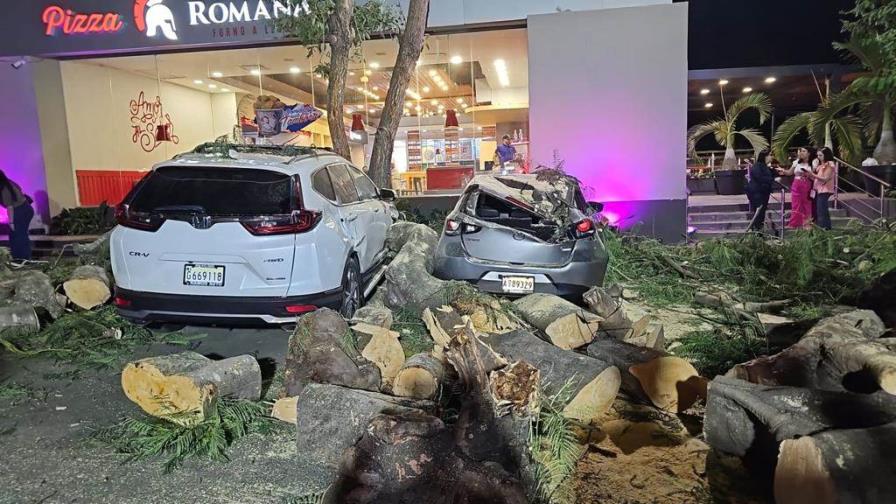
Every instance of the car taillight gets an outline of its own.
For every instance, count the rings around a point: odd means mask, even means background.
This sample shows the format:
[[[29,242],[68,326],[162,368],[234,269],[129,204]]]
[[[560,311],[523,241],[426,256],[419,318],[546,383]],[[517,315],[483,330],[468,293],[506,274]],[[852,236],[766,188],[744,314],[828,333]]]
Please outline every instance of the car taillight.
[[[258,236],[266,236],[284,234],[297,234],[307,232],[313,229],[317,225],[321,218],[321,213],[310,210],[301,210],[285,216],[267,217],[258,219],[242,221],[242,225],[252,234]]]
[[[303,314],[313,312],[317,310],[317,307],[313,305],[286,305],[285,308],[286,312],[290,314]]]
[[[119,225],[130,228],[135,229],[153,232],[158,230],[163,224],[165,219],[159,216],[144,212],[140,212],[132,211],[127,204],[122,203],[116,207],[115,214],[116,221]]]
[[[452,219],[447,219],[445,225],[445,234],[452,236],[458,234],[460,229],[461,225],[460,221]]]
[[[590,218],[586,218],[576,223],[575,227],[576,231],[579,236],[588,236],[593,234],[595,230],[594,222]]]
[[[114,304],[116,307],[123,308],[129,308],[133,305],[132,301],[120,296],[116,296],[114,299]]]

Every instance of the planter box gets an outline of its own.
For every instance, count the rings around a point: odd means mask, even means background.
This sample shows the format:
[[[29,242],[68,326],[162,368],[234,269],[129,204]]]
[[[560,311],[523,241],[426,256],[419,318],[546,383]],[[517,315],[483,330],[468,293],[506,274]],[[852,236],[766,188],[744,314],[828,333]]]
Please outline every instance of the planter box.
[[[687,178],[687,189],[691,195],[706,194],[717,194],[715,182],[715,178],[711,177],[706,178]]]
[[[746,170],[721,170],[715,172],[715,176],[716,186],[720,195],[738,195],[744,193],[746,182]]]
[[[878,178],[887,182],[892,188],[896,187],[896,165],[880,165],[878,166],[870,166],[862,167],[862,170]],[[866,191],[875,196],[880,196],[881,184],[871,178],[863,177]]]

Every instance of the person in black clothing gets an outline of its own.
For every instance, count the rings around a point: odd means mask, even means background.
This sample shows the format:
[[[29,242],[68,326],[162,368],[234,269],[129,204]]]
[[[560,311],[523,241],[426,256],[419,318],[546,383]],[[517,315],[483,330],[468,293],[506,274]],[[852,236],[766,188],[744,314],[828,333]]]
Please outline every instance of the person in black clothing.
[[[747,187],[747,193],[750,200],[750,207],[755,213],[752,220],[750,229],[761,232],[764,228],[766,213],[768,206],[770,196],[774,182],[775,176],[768,164],[770,153],[767,149],[760,152],[755,163],[751,167],[749,171],[750,175],[750,180]]]

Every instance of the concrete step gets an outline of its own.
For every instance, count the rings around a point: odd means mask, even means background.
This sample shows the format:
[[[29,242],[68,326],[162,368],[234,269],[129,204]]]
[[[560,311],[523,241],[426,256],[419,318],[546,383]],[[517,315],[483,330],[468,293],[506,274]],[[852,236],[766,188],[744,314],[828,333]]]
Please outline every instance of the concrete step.
[[[754,215],[747,211],[732,211],[730,212],[701,212],[689,214],[689,222],[693,225],[710,222],[724,222],[744,221],[748,222]],[[830,209],[831,218],[848,216],[846,209],[841,208],[837,209]],[[766,214],[766,220],[780,220],[780,210],[769,210]],[[790,215],[790,210],[785,211],[785,219],[789,219]]]
[[[700,231],[709,231],[732,230],[730,231],[746,230],[749,225],[749,220],[738,220],[736,221],[720,221],[697,223],[691,223],[690,225],[696,228]],[[832,217],[832,226],[836,228],[846,227],[852,222],[858,219],[847,217]],[[780,220],[770,221],[767,218],[766,223],[767,228],[772,222],[776,226],[780,226]]]

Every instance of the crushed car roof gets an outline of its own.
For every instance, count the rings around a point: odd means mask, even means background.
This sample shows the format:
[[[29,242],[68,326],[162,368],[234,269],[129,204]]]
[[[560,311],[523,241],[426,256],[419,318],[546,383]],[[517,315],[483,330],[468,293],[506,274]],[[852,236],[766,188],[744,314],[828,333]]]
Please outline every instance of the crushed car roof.
[[[574,204],[575,191],[579,186],[578,180],[561,172],[553,170],[545,170],[533,174],[489,175],[478,175],[471,180],[469,187],[478,186],[480,190],[505,199],[510,198],[529,207],[528,209],[544,216],[558,216],[558,210],[565,211]]]

